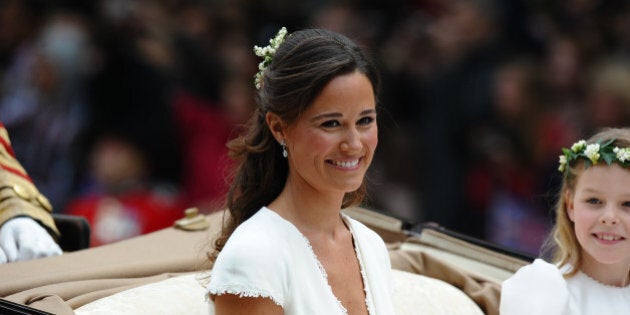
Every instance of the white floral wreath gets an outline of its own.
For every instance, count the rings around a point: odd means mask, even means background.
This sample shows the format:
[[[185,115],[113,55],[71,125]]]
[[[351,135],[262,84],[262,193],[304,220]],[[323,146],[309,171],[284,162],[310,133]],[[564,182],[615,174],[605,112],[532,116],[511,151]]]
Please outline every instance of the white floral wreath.
[[[587,144],[585,140],[581,140],[573,144],[570,149],[564,148],[562,150],[564,154],[559,156],[559,165],[558,170],[563,173],[568,170],[567,165],[580,158],[584,159],[587,168],[591,165],[597,165],[601,158],[610,166],[614,161],[625,167],[630,166],[630,148],[620,148],[611,144],[616,140],[612,139],[603,143],[599,142]]]
[[[254,53],[258,56],[263,58],[263,61],[259,63],[258,69],[259,69],[255,76],[255,85],[256,89],[260,89],[262,83],[263,73],[266,68],[271,62],[275,54],[277,49],[284,40],[288,32],[287,31],[286,27],[282,27],[275,36],[274,38],[270,39],[270,45],[264,47],[254,46]]]

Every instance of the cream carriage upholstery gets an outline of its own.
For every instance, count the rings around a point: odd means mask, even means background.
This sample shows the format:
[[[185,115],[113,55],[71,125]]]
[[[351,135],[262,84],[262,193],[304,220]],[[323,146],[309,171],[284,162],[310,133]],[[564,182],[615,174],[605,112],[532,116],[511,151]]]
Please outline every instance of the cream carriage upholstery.
[[[203,280],[198,279],[203,274],[189,274],[168,279],[123,291],[87,304],[75,310],[75,314],[80,315],[138,314],[172,315],[210,315],[214,314],[211,303],[201,298],[204,294]],[[455,314],[467,314],[474,315],[483,313],[476,303],[460,290],[444,281],[394,269],[393,273],[394,287],[394,303],[396,314],[414,314],[420,311],[424,314],[432,315]]]

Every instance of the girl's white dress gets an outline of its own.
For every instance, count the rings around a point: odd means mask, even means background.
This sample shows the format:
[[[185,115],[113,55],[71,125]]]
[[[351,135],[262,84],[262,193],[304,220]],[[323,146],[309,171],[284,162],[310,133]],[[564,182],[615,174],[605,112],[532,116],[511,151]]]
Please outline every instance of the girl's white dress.
[[[285,315],[336,314],[347,314],[346,310],[334,295],[328,283],[326,272],[315,255],[308,240],[294,225],[264,206],[249,219],[242,223],[230,237],[214,264],[207,291],[211,296],[229,293],[247,297],[264,297],[270,299],[283,308]],[[342,217],[352,234],[356,253],[360,265],[366,296],[366,304],[371,315],[393,315],[391,272],[390,260],[385,244],[379,235],[362,224],[342,214]]]
[[[510,315],[521,314],[525,315],[538,314],[569,314],[573,315],[630,314],[630,286],[624,287],[613,287],[601,283],[580,272],[569,278],[565,279],[562,273],[570,268],[559,269],[554,265],[537,258],[532,264],[521,268],[511,277],[503,282],[501,295],[500,310],[500,315]]]

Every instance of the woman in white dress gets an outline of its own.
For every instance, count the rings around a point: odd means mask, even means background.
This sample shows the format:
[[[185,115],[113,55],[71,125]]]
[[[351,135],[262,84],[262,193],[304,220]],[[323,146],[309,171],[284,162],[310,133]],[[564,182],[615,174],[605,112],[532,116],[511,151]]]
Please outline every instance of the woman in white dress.
[[[217,251],[208,289],[209,297],[213,300],[216,314],[360,314],[383,315],[392,314],[390,267],[389,257],[383,240],[373,231],[341,213],[342,208],[359,203],[365,194],[364,178],[377,145],[376,105],[379,77],[373,64],[356,44],[343,35],[322,29],[301,30],[288,35],[284,27],[266,48],[255,47],[256,54],[264,58],[256,78],[258,108],[249,122],[248,131],[230,144],[231,154],[239,163],[228,197],[229,220],[216,244]]]
[[[553,265],[537,258],[533,264],[524,267],[503,283],[500,310],[501,315],[524,314],[630,314],[630,168],[630,128],[616,129],[609,128],[597,133],[587,141],[581,140],[568,149],[563,149],[564,154],[560,156],[560,170],[563,174],[563,182],[556,211],[556,223],[548,242],[553,254]]]

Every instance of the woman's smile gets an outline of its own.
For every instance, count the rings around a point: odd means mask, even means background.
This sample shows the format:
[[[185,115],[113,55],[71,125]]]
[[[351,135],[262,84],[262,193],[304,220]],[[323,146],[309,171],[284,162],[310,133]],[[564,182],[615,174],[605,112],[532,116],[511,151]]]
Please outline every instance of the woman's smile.
[[[363,159],[361,158],[357,158],[359,159],[347,160],[326,160],[326,162],[344,170],[353,170],[358,168],[359,162]]]

